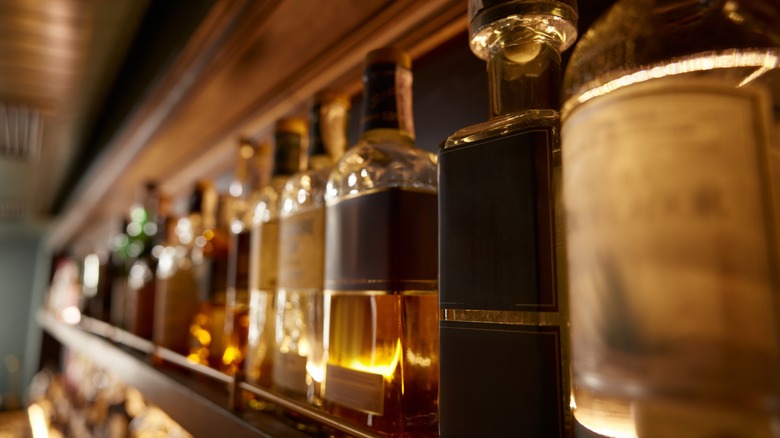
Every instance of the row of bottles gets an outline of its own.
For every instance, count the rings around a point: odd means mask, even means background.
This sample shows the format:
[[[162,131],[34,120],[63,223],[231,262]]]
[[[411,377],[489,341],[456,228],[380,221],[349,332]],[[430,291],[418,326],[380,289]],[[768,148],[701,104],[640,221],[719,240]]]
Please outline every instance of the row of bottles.
[[[317,95],[310,122],[290,117],[277,121],[273,147],[243,141],[222,220],[216,220],[212,188],[197,187],[189,217],[178,221],[165,247],[143,240],[164,226],[147,205],[146,216],[132,214],[123,240],[127,283],[124,327],[231,375],[242,370],[249,382],[269,388],[386,435],[502,436],[517,425],[530,437],[599,433],[609,436],[772,436],[780,388],[777,339],[778,243],[778,66],[780,38],[773,27],[780,10],[766,1],[708,0],[620,0],[577,44],[564,76],[561,54],[576,42],[578,9],[575,0],[473,0],[469,2],[471,50],[487,63],[490,91],[489,121],[459,130],[441,144],[438,157],[414,147],[410,58],[396,49],[379,49],[367,55],[361,140],[348,150],[345,131],[350,99],[332,91]],[[151,332],[131,307],[143,301],[149,274],[156,284]],[[175,343],[162,335],[177,327],[181,337]],[[187,296],[188,306],[173,304]]]

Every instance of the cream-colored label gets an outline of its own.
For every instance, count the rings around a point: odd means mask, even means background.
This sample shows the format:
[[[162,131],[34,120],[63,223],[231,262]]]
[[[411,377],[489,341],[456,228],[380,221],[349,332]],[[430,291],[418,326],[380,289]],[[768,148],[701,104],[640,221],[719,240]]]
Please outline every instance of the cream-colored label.
[[[279,222],[277,218],[261,224],[258,229],[253,230],[253,234],[259,233],[259,240],[257,244],[258,251],[254,252],[260,256],[254,258],[253,263],[252,270],[257,272],[257,284],[260,289],[269,290],[273,290],[277,287],[278,271],[279,241]]]
[[[382,375],[363,372],[328,364],[326,371],[325,399],[349,408],[363,412],[379,415],[383,415],[384,380]]]
[[[323,284],[324,254],[324,238],[325,208],[322,207],[299,212],[284,218],[280,222],[279,267],[279,288],[298,289],[322,288]]]
[[[306,394],[306,357],[293,353],[283,353],[277,352],[274,358],[273,373],[274,386],[301,394]]]
[[[765,90],[733,88],[733,84],[680,79],[661,79],[620,89],[581,105],[568,117],[563,126],[563,193],[565,202],[575,375],[595,377],[607,373],[603,365],[608,362],[612,373],[651,386],[712,388],[726,386],[744,391],[778,389],[775,374],[778,366],[774,294],[772,272],[777,272],[776,224],[769,172],[769,139],[771,110]]]

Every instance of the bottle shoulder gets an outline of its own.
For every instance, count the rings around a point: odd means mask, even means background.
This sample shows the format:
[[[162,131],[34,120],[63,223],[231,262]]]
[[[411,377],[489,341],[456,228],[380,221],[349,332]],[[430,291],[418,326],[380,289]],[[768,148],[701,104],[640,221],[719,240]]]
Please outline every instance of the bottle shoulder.
[[[324,206],[324,196],[328,178],[334,167],[332,165],[325,167],[306,171],[295,174],[288,180],[281,195],[280,204],[280,213],[282,217],[293,214],[296,212],[306,209]]]
[[[280,204],[280,200],[289,176],[275,176],[268,185],[260,189],[258,193],[254,204],[252,220],[255,224],[266,222],[277,218],[279,213]]]
[[[373,139],[362,141],[347,151],[337,163],[328,180],[325,196],[325,200],[334,199],[338,197],[373,190],[387,188],[410,188],[433,192],[437,192],[437,159],[436,155],[416,147],[412,143],[398,139]]]
[[[698,2],[672,1],[660,7],[652,1],[632,1],[619,1],[584,34],[576,46],[564,76],[564,101],[568,101],[609,82],[631,74],[645,72],[652,78],[654,70],[673,63],[699,62],[699,70],[712,69],[706,66],[716,57],[734,57],[741,53],[766,51],[766,49],[780,47],[780,30],[776,25],[780,12],[766,0],[710,0]],[[571,103],[564,106],[564,113],[568,113]],[[669,74],[680,74],[676,71]]]
[[[560,117],[558,110],[546,109],[540,110],[531,110],[504,115],[481,123],[463,128],[457,131],[449,137],[439,146],[442,152],[451,148],[475,143],[535,130],[549,130],[556,139],[559,135]]]

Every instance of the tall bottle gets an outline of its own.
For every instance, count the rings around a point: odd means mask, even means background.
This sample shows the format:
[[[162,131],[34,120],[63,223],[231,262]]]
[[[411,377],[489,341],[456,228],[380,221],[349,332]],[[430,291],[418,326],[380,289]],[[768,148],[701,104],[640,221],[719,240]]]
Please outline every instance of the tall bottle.
[[[113,264],[113,278],[111,286],[111,304],[109,321],[113,325],[122,329],[126,328],[125,316],[126,312],[128,273],[131,261],[129,259],[127,251],[130,240],[127,234],[127,228],[129,221],[123,217],[119,230],[112,238],[109,244],[109,248],[112,253],[112,257],[110,259]]]
[[[334,164],[342,156],[347,144],[346,132],[350,102],[348,96],[334,91],[318,93],[312,108],[308,170],[294,175],[288,180],[281,195],[278,290],[276,300],[273,383],[275,388],[289,395],[306,398],[312,404],[321,405],[325,360],[325,353],[322,341],[323,331],[323,281],[325,234],[325,207],[324,196],[327,181]]]
[[[279,214],[281,206],[281,197],[288,179],[295,173],[300,172],[305,166],[305,151],[307,144],[307,128],[305,120],[297,118],[286,118],[278,121],[275,130],[275,146],[272,176],[271,182],[261,190],[254,207],[253,223],[251,232],[250,267],[250,276],[249,325],[245,371],[247,380],[257,384],[270,387],[272,383],[274,332],[275,314],[274,309],[278,275],[279,235]]]
[[[133,261],[128,271],[128,278],[125,309],[125,321],[126,329],[136,335],[151,340],[153,333],[155,294],[155,275],[158,259],[153,255],[152,248],[156,245],[162,243],[163,234],[159,225],[161,218],[161,195],[155,183],[147,183],[143,188],[139,201],[132,206],[127,231],[130,242],[127,249],[128,257]]]
[[[526,436],[570,436],[572,427],[570,408],[568,314],[562,212],[560,208],[560,124],[561,54],[576,38],[577,7],[574,0],[489,1],[469,1],[470,45],[474,54],[487,62],[490,110],[489,121],[459,130],[445,141],[439,154],[440,226],[441,388],[440,429],[443,436],[505,435],[520,428]]]
[[[232,217],[232,196],[220,194],[215,208],[209,204],[209,208],[204,208],[204,226],[200,238],[196,238],[196,244],[200,250],[194,253],[195,277],[197,281],[198,301],[198,309],[189,326],[189,360],[219,369],[225,348],[225,336],[226,293],[228,269],[228,259],[230,251],[230,237],[229,224]]]
[[[327,409],[344,419],[392,436],[406,434],[435,435],[437,430],[438,360],[437,233],[437,175],[436,156],[415,147],[412,113],[412,78],[410,57],[394,47],[371,51],[366,58],[364,78],[365,89],[361,140],[340,159],[329,179],[326,192],[325,327],[324,339],[327,355],[324,398]]]
[[[703,437],[708,436],[775,436],[780,403],[780,360],[777,298],[780,293],[779,219],[780,127],[780,5],[767,0],[621,0],[588,31],[574,52],[564,80],[563,135],[563,193],[565,198],[571,301],[575,417],[589,429],[611,436]]]
[[[253,214],[252,207],[261,187],[267,183],[266,173],[261,161],[266,153],[263,146],[258,147],[246,138],[239,141],[234,180],[230,184],[229,192],[231,196],[230,245],[228,261],[224,337],[225,347],[222,357],[220,367],[223,371],[232,374],[243,368],[246,351],[246,345],[248,329],[249,273],[249,261],[252,218]]]

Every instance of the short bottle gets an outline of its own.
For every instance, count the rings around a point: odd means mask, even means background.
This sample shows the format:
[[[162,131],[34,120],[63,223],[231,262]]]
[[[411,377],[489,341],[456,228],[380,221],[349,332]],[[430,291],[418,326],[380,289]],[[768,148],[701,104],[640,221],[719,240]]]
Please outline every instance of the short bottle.
[[[326,230],[324,342],[327,354],[324,397],[326,409],[346,420],[389,436],[414,435],[437,435],[438,371],[437,220],[437,169],[435,155],[415,147],[411,93],[412,78],[410,57],[399,49],[385,48],[370,52],[366,58],[364,78],[365,87],[361,139],[338,162],[328,181],[326,192]]]
[[[288,179],[294,174],[301,171],[305,163],[305,151],[307,143],[307,128],[305,120],[298,118],[284,118],[277,122],[275,130],[275,147],[271,183],[261,189],[253,208],[249,265],[249,322],[245,368],[246,379],[253,383],[268,387],[272,386],[274,332],[275,326],[275,304],[278,273],[279,238],[279,217],[281,197]]]
[[[446,437],[485,435],[502,436],[522,429],[527,436],[571,437],[569,337],[563,214],[560,204],[560,95],[562,76],[561,53],[575,42],[577,21],[576,1],[558,0],[504,1],[469,1],[471,50],[487,63],[490,111],[488,121],[457,131],[444,142],[439,153],[441,394],[440,431]],[[479,376],[477,385],[470,379]]]
[[[325,234],[325,207],[324,196],[327,181],[334,164],[342,155],[347,145],[346,133],[350,101],[345,94],[334,91],[326,91],[317,94],[311,113],[308,169],[289,178],[281,195],[278,289],[276,299],[273,384],[275,389],[294,397],[305,398],[311,403],[318,406],[322,405],[322,384],[325,366],[325,353],[322,340],[323,332],[323,281]]]
[[[725,436],[776,437],[780,398],[780,358],[777,305],[780,265],[778,191],[780,187],[780,123],[780,8],[777,2],[762,0],[620,0],[586,33],[576,47],[565,74],[562,115],[563,189],[566,210],[572,333],[575,418],[591,430],[610,436],[687,437]]]

